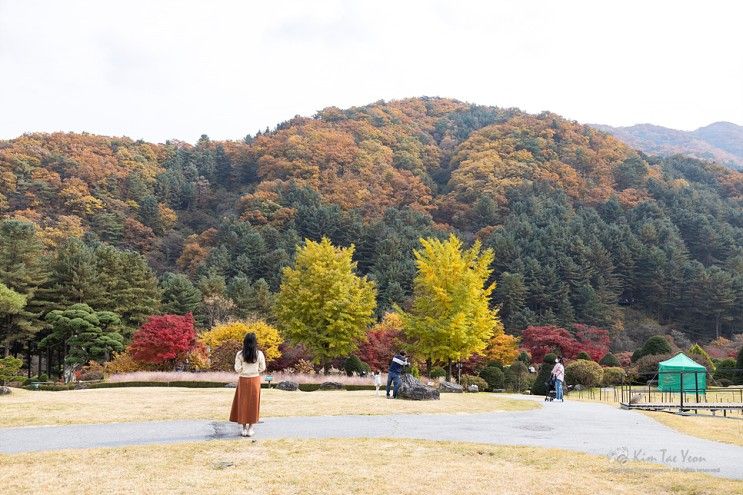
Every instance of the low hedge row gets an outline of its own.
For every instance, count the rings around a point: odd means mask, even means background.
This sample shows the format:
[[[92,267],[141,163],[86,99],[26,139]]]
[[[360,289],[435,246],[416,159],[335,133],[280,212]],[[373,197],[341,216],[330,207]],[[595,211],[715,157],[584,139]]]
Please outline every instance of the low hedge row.
[[[32,385],[26,385],[21,388],[28,390],[51,391],[57,391],[72,390],[75,388],[75,384],[52,384],[46,385],[41,384],[36,387]]]
[[[375,390],[375,387],[372,385],[344,385],[344,390],[351,391],[362,391]],[[299,391],[309,392],[321,390],[320,389],[321,384],[309,383],[299,384]],[[271,387],[275,389],[275,385]]]
[[[108,388],[131,387],[173,387],[196,388],[223,388],[228,384],[225,382],[191,381],[156,382],[130,381],[132,382],[104,382],[95,384],[91,384],[88,388]]]
[[[165,382],[154,382],[133,381],[129,382],[104,382],[88,384],[85,388],[92,389],[139,387],[173,387],[196,388],[225,388],[227,383],[221,382],[187,381]],[[75,390],[77,386],[76,382],[67,384],[55,384],[41,385],[37,388],[30,386],[22,387],[28,390],[53,391]],[[371,390],[375,390],[375,387],[371,385],[346,385],[344,389],[350,391]],[[320,389],[320,384],[299,384],[299,390],[306,392],[316,391]],[[268,383],[261,383],[262,388],[268,388]],[[276,384],[271,384],[274,389]]]

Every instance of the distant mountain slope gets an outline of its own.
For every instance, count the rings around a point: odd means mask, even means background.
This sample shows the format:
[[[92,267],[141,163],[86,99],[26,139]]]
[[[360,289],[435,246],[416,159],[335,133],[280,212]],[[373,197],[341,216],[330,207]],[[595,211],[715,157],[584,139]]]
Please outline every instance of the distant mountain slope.
[[[743,127],[729,122],[717,122],[690,132],[667,128],[650,124],[640,124],[628,127],[613,127],[605,125],[590,124],[595,128],[611,134],[633,147],[641,150],[646,153],[664,156],[669,156],[675,154],[682,154],[705,160],[714,161],[735,169],[743,169]]]
[[[692,134],[721,149],[738,157],[739,161],[743,161],[743,127],[729,122],[717,122],[696,130]]]
[[[194,145],[176,141],[158,144],[124,138],[68,133],[32,133],[0,142],[0,221],[11,220],[8,229],[0,229],[0,282],[12,287],[2,268],[2,242],[22,228],[13,221],[29,224],[58,277],[43,285],[38,299],[54,287],[77,287],[78,280],[91,280],[85,269],[91,261],[75,237],[93,249],[106,244],[143,255],[164,286],[170,284],[167,272],[179,272],[202,292],[194,313],[200,321],[247,317],[270,306],[270,293],[280,287],[282,268],[291,264],[298,242],[327,236],[336,246],[354,245],[359,272],[373,278],[378,288],[378,316],[396,305],[408,305],[413,290],[419,239],[456,233],[468,242],[478,239],[495,253],[493,281],[499,283],[492,299],[507,329],[514,334],[531,325],[584,323],[613,329],[619,349],[635,349],[647,336],[644,327],[624,322],[624,311],[635,311],[682,332],[687,340],[703,341],[741,331],[743,322],[743,173],[685,156],[647,157],[606,133],[547,112],[535,116],[516,109],[483,106],[438,98],[412,98],[349,108],[327,107],[312,117],[295,117],[264,133],[237,141],[212,141],[205,135]],[[113,256],[105,265],[119,266]]]

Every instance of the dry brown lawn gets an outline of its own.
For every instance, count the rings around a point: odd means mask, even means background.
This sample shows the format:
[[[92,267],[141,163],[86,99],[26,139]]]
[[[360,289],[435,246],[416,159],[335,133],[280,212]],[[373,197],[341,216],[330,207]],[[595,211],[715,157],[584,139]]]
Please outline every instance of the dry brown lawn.
[[[143,387],[139,388],[117,388],[52,392],[30,391],[14,389],[12,395],[0,397],[0,427],[121,422],[190,419],[227,419],[235,389],[195,389],[172,387]],[[288,392],[273,389],[262,391],[261,415],[265,417],[339,415],[361,415],[439,413],[467,413],[528,410],[541,406],[531,401],[515,400],[492,394],[442,394],[440,401],[417,401],[387,400],[383,397],[377,397],[373,391],[344,391]]]
[[[691,436],[743,446],[743,419],[738,419],[743,417],[738,414],[734,414],[731,418],[717,417],[713,417],[708,415],[688,416],[683,416],[661,412],[642,411],[644,414],[671,428]]]
[[[168,445],[64,451],[0,456],[0,474],[4,492],[18,495],[43,493],[66,494],[173,494],[178,493],[221,494],[246,493],[266,495],[293,494],[354,495],[466,493],[470,495],[557,493],[576,494],[723,494],[743,493],[743,482],[721,479],[698,473],[674,472],[660,466],[638,463],[617,464],[603,457],[558,450],[462,443],[380,439],[286,440],[257,441],[239,440]]]

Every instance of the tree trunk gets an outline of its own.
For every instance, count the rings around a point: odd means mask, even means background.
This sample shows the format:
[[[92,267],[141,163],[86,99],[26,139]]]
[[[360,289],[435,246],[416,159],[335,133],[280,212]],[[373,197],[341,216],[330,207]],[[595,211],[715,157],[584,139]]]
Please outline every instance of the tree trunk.
[[[448,361],[447,369],[447,373],[446,380],[450,382],[451,381],[452,373],[452,361],[450,358]]]
[[[431,358],[427,358],[426,361],[426,372],[428,377],[430,377],[432,369],[432,362]]]
[[[50,376],[52,375],[52,352],[50,348],[47,348],[47,375]]]
[[[26,356],[28,363],[27,373],[27,377],[30,378],[31,376],[32,360],[31,347],[31,343],[29,342],[27,346],[27,351]]]

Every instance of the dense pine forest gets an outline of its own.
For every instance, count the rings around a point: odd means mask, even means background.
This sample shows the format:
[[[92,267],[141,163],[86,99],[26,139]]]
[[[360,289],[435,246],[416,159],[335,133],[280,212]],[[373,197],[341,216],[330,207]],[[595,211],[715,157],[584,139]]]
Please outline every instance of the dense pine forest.
[[[33,352],[52,336],[47,313],[79,303],[116,314],[131,334],[151,314],[192,312],[201,329],[222,321],[256,315],[272,321],[272,307],[283,267],[291,265],[298,243],[328,237],[335,246],[354,246],[358,270],[377,283],[377,319],[394,306],[409,307],[415,269],[412,250],[420,246],[419,239],[457,234],[467,245],[478,239],[495,253],[493,307],[498,307],[507,334],[518,335],[528,326],[585,324],[610,329],[613,351],[633,350],[653,333],[671,333],[678,341],[703,342],[742,331],[743,323],[743,173],[687,157],[654,158],[630,148],[609,135],[550,113],[531,115],[518,110],[474,105],[446,99],[416,98],[345,109],[325,108],[312,118],[298,117],[238,141],[212,141],[204,134],[195,145],[173,140],[162,144],[86,134],[29,134],[0,143],[0,283],[0,344],[7,354]],[[27,304],[17,311],[10,309],[19,294]]]

